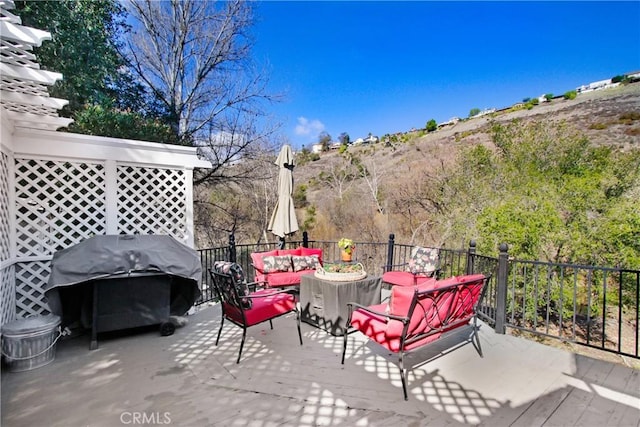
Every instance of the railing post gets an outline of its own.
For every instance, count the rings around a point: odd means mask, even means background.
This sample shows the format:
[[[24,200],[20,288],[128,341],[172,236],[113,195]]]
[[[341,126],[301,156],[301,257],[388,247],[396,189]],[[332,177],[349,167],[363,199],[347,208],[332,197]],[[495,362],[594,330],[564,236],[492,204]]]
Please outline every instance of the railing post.
[[[309,246],[308,232],[306,231],[304,231],[303,234],[303,239],[302,246],[306,248],[310,247]]]
[[[387,256],[387,260],[384,268],[384,272],[390,271],[389,270],[390,266],[393,265],[394,251],[394,244],[395,236],[392,232],[389,236],[388,247]]]
[[[469,275],[474,274],[475,270],[475,264],[474,266],[475,261],[476,247],[476,241],[474,240],[470,240],[468,249],[467,254],[466,270],[466,274]]]
[[[509,266],[508,251],[508,246],[506,243],[502,243],[499,248],[498,267],[498,271],[496,281],[496,302],[495,325],[495,332],[501,334],[505,334],[506,330],[506,316],[507,294],[508,270]]]
[[[235,237],[233,233],[232,232],[229,236],[229,261],[235,263],[236,261],[236,252]]]

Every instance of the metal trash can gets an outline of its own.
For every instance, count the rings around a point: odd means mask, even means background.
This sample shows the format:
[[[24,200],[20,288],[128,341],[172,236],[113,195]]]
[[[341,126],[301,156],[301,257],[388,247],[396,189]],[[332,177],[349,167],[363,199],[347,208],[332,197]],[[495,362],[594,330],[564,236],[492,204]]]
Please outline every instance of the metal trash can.
[[[56,343],[62,334],[60,326],[61,320],[59,316],[51,314],[52,315],[30,317],[14,321],[3,325],[1,330],[2,338],[2,354],[10,372],[28,371],[46,365],[54,360]]]

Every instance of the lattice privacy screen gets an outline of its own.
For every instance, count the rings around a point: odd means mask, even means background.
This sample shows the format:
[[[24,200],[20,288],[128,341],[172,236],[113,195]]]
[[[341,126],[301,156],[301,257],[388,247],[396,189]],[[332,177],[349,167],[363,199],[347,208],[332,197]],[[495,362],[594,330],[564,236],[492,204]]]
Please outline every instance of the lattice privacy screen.
[[[9,164],[10,160],[6,153],[0,152],[0,259],[6,266],[0,270],[0,325],[15,319],[15,276],[13,266],[8,263],[11,257],[10,244],[10,224],[9,201]]]
[[[186,178],[183,170],[178,170],[124,166],[118,166],[117,171],[119,184],[117,201],[118,219],[118,233],[123,234],[165,234],[173,236],[180,241],[184,241],[187,233],[186,222],[187,214],[185,201],[186,195]]]
[[[107,234],[108,215],[115,215],[118,234],[169,234],[184,243],[187,234],[186,175],[184,170],[141,167],[129,165],[117,165],[117,173],[114,182],[109,182],[104,165],[99,163],[26,159],[15,159],[16,246],[17,258],[15,269],[16,304],[18,316],[44,314],[48,312],[43,292],[50,272],[50,258],[55,251],[68,247],[94,235]],[[109,190],[117,194],[117,207],[108,207],[106,201]],[[21,260],[25,257],[41,257],[37,260]]]
[[[0,270],[0,315],[0,325],[14,320],[16,316],[16,300],[15,277],[15,269],[13,265]]]
[[[106,228],[105,193],[105,174],[103,165],[27,159],[16,159],[16,184],[17,255],[22,256],[52,255],[56,251],[77,243],[96,234],[103,234]]]

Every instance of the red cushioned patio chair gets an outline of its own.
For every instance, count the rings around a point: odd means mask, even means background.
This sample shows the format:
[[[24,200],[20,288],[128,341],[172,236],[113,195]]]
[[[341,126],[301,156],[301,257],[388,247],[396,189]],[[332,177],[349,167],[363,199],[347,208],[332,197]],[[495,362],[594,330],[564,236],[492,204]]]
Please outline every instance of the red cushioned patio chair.
[[[427,282],[434,278],[438,279],[440,272],[440,266],[439,249],[435,248],[428,248],[416,246],[412,250],[408,262],[399,264],[385,266],[382,278],[382,282],[392,285],[403,286],[416,286]]]
[[[242,328],[243,332],[238,357],[236,363],[240,361],[248,327],[269,321],[271,329],[273,329],[272,319],[295,311],[300,346],[303,344],[300,326],[300,315],[295,297],[294,291],[288,290],[260,289],[250,293],[249,288],[255,286],[257,283],[246,283],[241,267],[236,263],[216,262],[213,269],[209,269],[215,291],[220,301],[222,310],[222,319],[215,344],[218,345],[225,319]]]

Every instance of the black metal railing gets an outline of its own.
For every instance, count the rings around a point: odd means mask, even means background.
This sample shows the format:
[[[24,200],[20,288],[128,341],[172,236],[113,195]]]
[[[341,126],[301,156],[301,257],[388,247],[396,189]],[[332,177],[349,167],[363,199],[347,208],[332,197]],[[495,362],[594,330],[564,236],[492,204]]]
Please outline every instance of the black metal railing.
[[[478,314],[499,333],[505,333],[508,328],[553,338],[636,358],[640,358],[639,349],[640,270],[529,261],[509,259],[507,244],[500,245],[498,258],[477,254],[475,242],[471,241],[467,249],[439,248],[440,264],[440,277],[479,273],[491,276]],[[337,262],[340,258],[340,251],[335,241],[310,241],[305,231],[302,241],[237,245],[232,235],[228,246],[200,250],[204,273],[217,260],[234,261],[241,265],[249,280],[255,279],[250,254],[279,248],[280,243],[285,249],[301,246],[323,249],[324,262]],[[366,271],[376,275],[381,274],[390,266],[406,263],[415,245],[397,244],[392,233],[386,243],[356,241],[356,262],[362,263]],[[214,299],[209,274],[203,274],[202,296],[197,305]]]
[[[639,358],[638,318],[639,309],[640,271],[570,264],[561,264],[533,261],[511,260],[509,267],[509,273],[507,285],[506,322],[509,327],[543,336],[550,337],[628,356]]]

